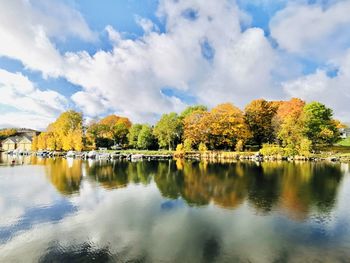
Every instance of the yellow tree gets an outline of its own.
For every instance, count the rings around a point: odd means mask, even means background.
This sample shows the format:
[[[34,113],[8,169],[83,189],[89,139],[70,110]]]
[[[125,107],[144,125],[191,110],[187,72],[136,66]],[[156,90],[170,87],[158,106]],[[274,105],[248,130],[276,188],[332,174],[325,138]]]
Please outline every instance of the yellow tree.
[[[35,135],[32,140],[31,150],[33,151],[37,151],[38,149],[38,136]]]
[[[38,136],[37,147],[39,150],[43,150],[47,148],[47,133],[45,132],[43,132]]]
[[[83,134],[82,128],[83,124],[82,114],[74,111],[70,110],[63,113],[58,117],[56,121],[50,124],[47,128],[47,132],[41,134],[38,139],[38,148],[40,149],[61,150],[69,150],[79,148],[80,150],[80,146],[76,148],[74,141],[78,141],[78,136],[82,142]],[[75,138],[73,141],[73,137]]]
[[[56,148],[56,139],[53,133],[46,133],[46,146],[48,150],[55,150]]]
[[[184,129],[184,139],[186,140],[190,140],[193,144],[194,146],[198,145],[202,142],[203,143],[208,143],[208,136],[209,128],[206,122],[209,118],[208,119],[209,112],[200,110],[198,112],[198,110],[191,113],[185,117],[183,121]]]
[[[230,103],[225,103],[217,106],[210,111],[210,114],[203,119],[204,123],[208,126],[207,130],[209,139],[209,143],[210,147],[215,149],[220,148],[224,148],[226,149],[234,147],[238,141],[241,140],[243,144],[251,137],[251,133],[244,119],[244,116],[241,110]]]

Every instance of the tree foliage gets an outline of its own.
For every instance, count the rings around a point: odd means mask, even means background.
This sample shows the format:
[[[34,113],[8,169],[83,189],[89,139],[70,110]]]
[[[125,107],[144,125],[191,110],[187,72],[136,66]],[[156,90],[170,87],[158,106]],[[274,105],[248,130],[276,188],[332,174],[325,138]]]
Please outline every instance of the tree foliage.
[[[152,128],[148,125],[142,125],[142,127],[139,133],[137,141],[137,146],[139,149],[143,149],[145,150],[148,149],[152,149],[150,148],[154,147],[155,141]]]
[[[9,129],[4,129],[0,130],[0,140],[2,140],[8,138],[8,137],[16,135],[17,131],[18,130],[11,128],[7,128]]]
[[[203,112],[208,111],[208,108],[206,106],[202,105],[193,105],[195,106],[190,106],[185,109],[180,115],[180,117],[182,120],[186,118],[186,117],[190,115],[194,112]]]
[[[166,147],[170,150],[174,149],[177,141],[179,141],[181,137],[182,131],[182,124],[181,120],[177,114],[175,113],[171,113],[167,114],[163,114],[161,118],[154,128],[154,134],[158,140],[159,146],[162,148],[166,148]]]
[[[143,126],[141,125],[143,124],[136,124],[132,125],[129,131],[128,138],[130,148],[131,147],[136,149],[138,146],[138,137]]]
[[[90,143],[93,147],[91,148],[100,147],[109,147],[115,144],[120,144],[118,145],[126,146],[128,142],[128,138],[129,130],[132,124],[128,118],[122,117],[115,115],[110,115],[98,121],[90,124],[87,130],[87,137]]]
[[[37,140],[36,145],[33,146],[33,148],[41,149],[56,150],[66,150],[64,151],[73,150],[77,150],[79,151],[83,149],[83,123],[82,114],[71,110],[63,113],[58,117],[56,121],[50,124],[45,132],[41,133],[36,140]]]
[[[248,125],[250,130],[252,133],[252,144],[261,146],[264,143],[271,143],[274,141],[275,137],[273,122],[273,118],[275,117],[277,111],[277,107],[271,102],[269,102],[263,99],[257,99],[259,100],[254,100],[246,106],[245,111],[245,120]]]
[[[71,110],[63,113],[56,120],[47,127],[46,131],[33,138],[32,150],[44,149],[55,150],[72,150],[93,149],[99,147],[109,147],[114,144],[118,144],[124,147],[129,147],[141,149],[149,149],[168,148],[172,151],[178,144],[184,152],[196,149],[203,151],[208,149],[213,150],[223,149],[241,151],[246,147],[247,143],[251,144],[264,145],[263,152],[281,152],[282,148],[285,155],[294,155],[299,154],[306,155],[319,144],[331,144],[337,141],[339,136],[338,129],[345,127],[340,121],[334,120],[332,110],[317,101],[307,104],[299,98],[293,98],[288,101],[267,101],[263,99],[254,100],[247,105],[244,112],[230,103],[220,104],[209,111],[204,105],[189,106],[179,115],[175,113],[164,114],[153,129],[150,125],[132,124],[128,118],[115,115],[110,115],[100,120],[93,121],[84,129],[82,114]],[[17,131],[8,129],[0,131],[0,136],[9,136]]]
[[[304,109],[305,119],[305,133],[308,139],[312,141],[313,145],[318,144],[331,144],[335,142],[339,139],[339,133],[336,124],[332,118],[333,117],[333,113],[331,109],[326,107],[324,104],[317,102],[312,102],[305,105]]]

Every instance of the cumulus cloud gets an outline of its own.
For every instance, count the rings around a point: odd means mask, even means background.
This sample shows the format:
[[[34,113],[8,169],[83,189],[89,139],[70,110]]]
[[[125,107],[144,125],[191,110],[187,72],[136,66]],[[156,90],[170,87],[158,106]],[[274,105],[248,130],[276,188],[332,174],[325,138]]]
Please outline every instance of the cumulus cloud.
[[[52,120],[57,114],[64,110],[67,104],[67,100],[63,95],[51,90],[41,90],[34,85],[28,78],[21,73],[12,73],[2,69],[0,69],[0,84],[1,104],[16,108],[20,112],[14,113],[2,113],[0,121],[0,127],[23,127],[23,125],[28,125],[24,127],[44,128],[48,122]]]
[[[77,35],[84,39],[91,40],[93,35],[80,14],[64,5],[54,2],[59,8],[53,12],[53,17],[46,15],[49,6],[43,1],[35,2],[17,0],[5,5],[3,10],[8,11],[2,18],[0,29],[6,43],[0,44],[0,54],[20,60],[23,64],[32,69],[39,70],[45,75],[53,77],[62,76],[72,83],[80,86],[84,89],[73,95],[71,99],[88,115],[93,116],[109,111],[127,115],[137,121],[154,121],[159,113],[182,110],[188,104],[177,96],[168,96],[163,92],[164,88],[179,90],[195,98],[198,103],[204,103],[211,106],[220,102],[240,99],[239,107],[243,105],[250,99],[258,95],[268,96],[272,94],[271,85],[271,73],[274,63],[274,53],[262,30],[255,28],[242,32],[241,23],[248,23],[248,17],[231,1],[213,1],[205,2],[197,0],[185,1],[174,1],[164,0],[160,1],[157,14],[164,22],[166,30],[162,32],[148,19],[137,17],[137,21],[144,30],[144,35],[134,40],[122,38],[122,34],[109,26],[105,27],[114,49],[107,51],[99,51],[92,55],[85,52],[69,52],[62,54],[56,49],[52,39],[58,37],[60,32],[67,30],[66,35]],[[8,25],[18,23],[14,10],[21,10],[25,15],[20,26],[14,30]],[[259,82],[259,89],[252,94],[251,90],[255,87]]]
[[[0,13],[0,33],[1,37],[0,48],[0,56],[10,57],[19,60],[28,68],[40,71],[45,75],[53,76],[57,77],[62,73],[63,61],[60,53],[50,39],[52,37],[63,39],[69,36],[76,36],[86,40],[93,40],[95,36],[79,13],[73,9],[56,0],[45,1],[41,0],[37,1],[25,0],[15,0],[11,1],[2,1]]]
[[[294,97],[300,97],[310,101],[316,100],[324,103],[328,106],[335,110],[335,113],[337,117],[344,120],[349,120],[348,116],[349,112],[348,107],[350,99],[350,92],[349,88],[350,78],[350,48],[341,60],[339,66],[339,70],[335,76],[329,76],[325,70],[317,70],[315,73],[282,83],[282,85],[287,94]]]
[[[201,103],[211,106],[220,103],[230,101],[242,107],[249,101],[256,98],[279,99],[298,94],[307,98],[310,93],[305,90],[316,89],[314,80],[309,88],[295,88],[296,83],[323,76],[318,80],[319,88],[328,87],[329,77],[321,69],[313,76],[298,78],[302,75],[301,67],[292,56],[306,56],[339,66],[349,38],[349,1],[335,1],[324,7],[317,1],[310,6],[303,1],[294,1],[277,13],[270,23],[271,35],[276,41],[280,49],[275,49],[261,28],[251,28],[245,29],[251,18],[232,1],[164,0],[159,1],[157,16],[163,25],[162,30],[153,22],[147,18],[135,16],[136,22],[144,29],[144,34],[132,39],[125,38],[123,33],[110,26],[105,27],[112,48],[108,50],[100,50],[91,55],[86,51],[61,53],[56,46],[56,41],[62,41],[72,36],[78,37],[86,41],[93,41],[97,38],[78,11],[56,0],[46,1],[33,1],[15,0],[4,4],[1,11],[0,22],[0,33],[2,37],[0,44],[0,56],[5,56],[19,60],[28,68],[42,72],[45,77],[61,77],[82,88],[69,98],[90,118],[112,112],[130,117],[135,122],[154,122],[162,112],[181,111],[190,102],[177,94],[183,94],[192,98],[191,102]],[[255,1],[255,5],[268,6],[270,1]],[[26,104],[25,97],[17,102],[21,110]],[[45,92],[52,101],[57,94]],[[23,13],[19,27],[18,13]],[[163,90],[171,90],[175,92],[168,93]],[[294,63],[290,70],[290,60]],[[284,0],[278,3],[283,6]],[[281,78],[284,82],[281,89]]]
[[[344,50],[348,47],[350,39],[350,1],[340,1],[326,7],[318,3],[310,5],[296,1],[290,4],[285,8],[278,12],[273,18],[270,23],[271,35],[277,42],[281,48],[293,53],[301,55],[311,56],[322,59],[328,59],[340,56]]]
[[[89,114],[94,109],[104,107],[130,116],[135,120],[145,119],[149,120],[158,113],[181,110],[186,106],[186,102],[174,96],[167,96],[161,91],[165,86],[184,92],[194,97],[198,103],[204,103],[211,106],[224,101],[237,101],[241,107],[250,99],[257,96],[272,96],[271,74],[275,61],[273,49],[261,29],[252,28],[242,32],[240,24],[241,15],[236,5],[232,1],[206,2],[193,0],[191,1],[161,1],[159,5],[158,16],[165,21],[166,32],[161,32],[148,20],[138,18],[139,22],[145,31],[144,35],[135,40],[123,39],[121,33],[109,26],[106,29],[114,46],[112,51],[100,51],[91,56],[85,52],[65,54],[65,61],[66,65],[64,75],[69,81],[83,87],[84,91],[74,95],[73,99],[83,108],[90,109]],[[104,104],[97,106],[97,102],[102,100]],[[77,99],[84,96],[85,100]]]

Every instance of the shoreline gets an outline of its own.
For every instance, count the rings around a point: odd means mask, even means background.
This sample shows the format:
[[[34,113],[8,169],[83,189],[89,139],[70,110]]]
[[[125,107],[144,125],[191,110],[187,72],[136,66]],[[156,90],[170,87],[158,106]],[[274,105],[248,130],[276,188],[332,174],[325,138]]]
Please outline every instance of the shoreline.
[[[350,153],[329,153],[311,154],[308,156],[283,156],[279,155],[269,156],[264,156],[256,152],[239,152],[217,151],[211,151],[201,152],[197,151],[187,152],[180,152],[164,150],[155,151],[139,150],[129,150],[113,151],[107,150],[109,151],[97,151],[69,152],[47,151],[29,152],[12,154],[4,152],[0,153],[12,156],[27,156],[34,155],[39,157],[50,158],[58,157],[67,158],[71,157],[76,159],[121,160],[127,160],[131,161],[142,160],[160,160],[181,159],[203,161],[253,161],[257,162],[270,161],[290,161],[288,162],[299,161],[316,162],[320,161],[337,162],[341,162],[350,163]]]

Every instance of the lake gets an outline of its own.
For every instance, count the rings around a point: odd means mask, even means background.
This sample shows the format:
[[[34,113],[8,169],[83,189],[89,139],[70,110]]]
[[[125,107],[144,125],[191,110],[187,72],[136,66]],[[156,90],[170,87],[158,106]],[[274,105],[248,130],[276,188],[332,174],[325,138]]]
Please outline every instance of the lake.
[[[12,166],[12,158],[2,154],[0,162],[0,262],[350,262],[350,179],[349,164],[300,162],[301,163],[273,162],[256,163],[252,162],[211,163],[192,161],[153,161],[133,162],[60,159],[42,159],[35,157],[19,157]]]

